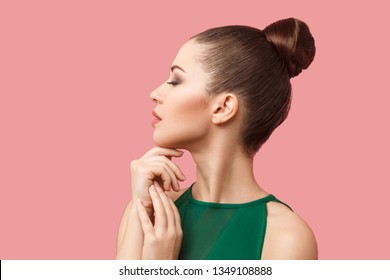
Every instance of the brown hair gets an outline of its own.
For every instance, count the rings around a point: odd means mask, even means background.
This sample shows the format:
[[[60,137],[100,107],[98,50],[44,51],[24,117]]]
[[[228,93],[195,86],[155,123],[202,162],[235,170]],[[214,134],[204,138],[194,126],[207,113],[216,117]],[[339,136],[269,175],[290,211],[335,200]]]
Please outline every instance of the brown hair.
[[[212,28],[191,37],[197,43],[203,45],[205,49],[200,58],[201,65],[210,78],[206,86],[209,97],[224,92],[236,93],[239,99],[244,105],[244,124],[242,134],[242,143],[240,143],[248,154],[253,156],[269,138],[272,133],[287,117],[291,102],[291,89],[290,78],[296,76],[310,65],[315,55],[315,49],[314,40],[307,25],[298,19],[290,18],[272,23],[263,30],[248,26],[235,25]]]

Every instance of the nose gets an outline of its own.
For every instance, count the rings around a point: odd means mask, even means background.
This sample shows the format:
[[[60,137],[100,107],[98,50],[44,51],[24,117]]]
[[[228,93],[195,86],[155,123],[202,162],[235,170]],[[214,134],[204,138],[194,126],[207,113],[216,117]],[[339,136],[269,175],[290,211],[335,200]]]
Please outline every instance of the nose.
[[[161,97],[159,93],[158,94],[159,90],[159,87],[155,89],[151,92],[150,97],[151,100],[156,102],[160,102],[161,104]]]

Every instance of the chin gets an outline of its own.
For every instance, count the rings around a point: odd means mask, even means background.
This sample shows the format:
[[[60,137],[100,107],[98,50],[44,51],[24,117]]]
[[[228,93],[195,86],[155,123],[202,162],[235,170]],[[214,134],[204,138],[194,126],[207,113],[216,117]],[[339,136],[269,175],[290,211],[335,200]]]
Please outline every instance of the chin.
[[[177,149],[182,149],[189,150],[191,147],[198,146],[206,136],[204,132],[198,130],[200,129],[193,128],[189,129],[176,129],[166,130],[156,129],[153,134],[153,140],[156,145],[160,147],[166,148]]]
[[[175,139],[169,138],[170,139],[159,137],[154,134],[153,136],[153,140],[156,145],[160,147],[167,148],[177,148],[176,141],[172,141]]]
[[[178,138],[170,137],[158,137],[158,136],[154,134],[153,137],[153,142],[158,146],[163,148],[178,149],[185,149],[186,144],[182,142],[184,141],[177,141],[179,140]]]

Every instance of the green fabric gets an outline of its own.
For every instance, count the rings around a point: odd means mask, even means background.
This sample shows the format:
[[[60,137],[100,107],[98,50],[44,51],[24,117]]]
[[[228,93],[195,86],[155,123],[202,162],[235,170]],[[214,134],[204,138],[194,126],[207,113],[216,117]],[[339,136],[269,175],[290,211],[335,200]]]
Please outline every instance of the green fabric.
[[[264,238],[265,234],[267,213],[266,202],[273,201],[283,203],[291,209],[288,205],[280,201],[271,194],[267,196],[251,202],[238,204],[216,203],[206,202],[195,200],[192,196],[192,189],[193,183],[175,202],[181,217],[181,223],[183,231],[183,238],[181,248],[179,255],[179,259],[199,260],[240,260],[261,259]]]

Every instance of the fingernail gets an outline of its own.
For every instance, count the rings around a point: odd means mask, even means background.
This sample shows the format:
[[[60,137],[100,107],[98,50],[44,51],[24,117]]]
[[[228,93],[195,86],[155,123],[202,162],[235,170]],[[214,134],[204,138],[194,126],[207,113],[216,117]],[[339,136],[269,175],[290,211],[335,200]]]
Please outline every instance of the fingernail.
[[[182,174],[182,179],[185,180],[186,180],[186,176],[185,178],[184,174]]]
[[[152,191],[156,191],[156,189],[155,185],[151,185],[150,188]]]

